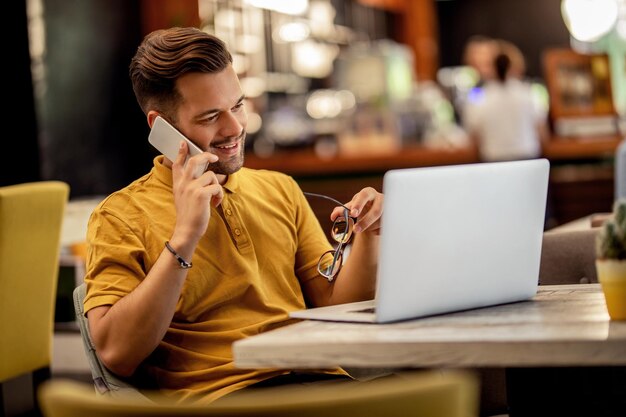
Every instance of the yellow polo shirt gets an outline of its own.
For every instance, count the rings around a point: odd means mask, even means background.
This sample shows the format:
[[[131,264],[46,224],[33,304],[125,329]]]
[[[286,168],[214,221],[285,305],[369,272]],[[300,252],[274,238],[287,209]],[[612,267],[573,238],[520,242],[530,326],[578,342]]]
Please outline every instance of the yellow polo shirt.
[[[312,279],[324,279],[317,274],[316,265],[320,255],[331,247],[319,223],[296,182],[286,175],[275,172],[243,168],[229,177],[224,187],[224,200],[218,208],[211,207],[211,216],[206,234],[199,242],[170,327],[159,345],[138,370],[139,374],[152,380],[166,394],[182,399],[192,399],[210,402],[228,393],[287,371],[283,370],[253,370],[239,369],[234,366],[231,346],[234,341],[288,324],[290,311],[305,308],[305,301],[299,283]],[[95,209],[89,220],[87,238],[89,245],[86,276],[87,294],[84,302],[86,311],[98,306],[114,304],[140,284],[156,261],[173,231],[175,220],[171,170],[161,164],[162,156],[157,156],[151,172],[109,196]],[[343,373],[343,370],[327,370],[331,373]]]

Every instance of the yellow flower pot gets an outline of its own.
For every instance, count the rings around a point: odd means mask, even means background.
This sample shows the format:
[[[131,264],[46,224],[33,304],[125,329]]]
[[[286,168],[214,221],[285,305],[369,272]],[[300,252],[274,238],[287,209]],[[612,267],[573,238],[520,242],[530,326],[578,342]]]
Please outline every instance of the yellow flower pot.
[[[598,279],[601,284],[605,298],[609,315],[614,320],[626,320],[626,260],[606,259],[596,259],[596,268]]]

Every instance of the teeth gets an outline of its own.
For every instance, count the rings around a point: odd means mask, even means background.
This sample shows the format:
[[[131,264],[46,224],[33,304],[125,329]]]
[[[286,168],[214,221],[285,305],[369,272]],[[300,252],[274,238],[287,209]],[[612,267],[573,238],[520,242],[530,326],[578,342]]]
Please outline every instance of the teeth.
[[[216,146],[216,148],[221,149],[230,149],[236,147],[237,143],[233,143],[233,144],[221,146]]]

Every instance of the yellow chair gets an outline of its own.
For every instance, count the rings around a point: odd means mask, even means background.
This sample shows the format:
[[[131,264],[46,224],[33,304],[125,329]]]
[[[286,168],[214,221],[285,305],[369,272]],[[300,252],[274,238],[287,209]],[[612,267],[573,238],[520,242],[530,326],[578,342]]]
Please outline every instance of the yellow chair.
[[[43,380],[49,373],[51,356],[57,283],[62,225],[66,206],[69,196],[69,185],[60,181],[40,181],[0,187],[0,292],[2,299],[0,303],[0,384],[4,385],[24,376],[43,375]],[[5,398],[5,409],[6,403],[13,398]]]
[[[176,403],[161,396],[157,393],[150,395],[154,402],[149,402],[133,397],[114,397],[97,395],[90,384],[67,379],[53,379],[44,383],[37,393],[44,417],[101,417],[124,416],[142,417],[153,416],[220,416],[243,417],[347,417],[351,416],[366,417],[478,417],[478,381],[473,374],[455,370],[442,372],[428,371],[409,371],[390,377],[385,377],[364,382],[347,382],[305,386],[280,386],[239,393],[231,398],[226,397],[212,404]]]

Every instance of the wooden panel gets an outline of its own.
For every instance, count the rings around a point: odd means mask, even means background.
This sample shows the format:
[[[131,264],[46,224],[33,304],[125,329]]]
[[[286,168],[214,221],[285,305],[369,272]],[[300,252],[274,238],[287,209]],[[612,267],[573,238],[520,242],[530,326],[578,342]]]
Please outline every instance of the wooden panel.
[[[403,42],[411,47],[415,55],[415,70],[418,81],[431,80],[436,81],[436,73],[439,67],[439,48],[438,29],[437,24],[438,20],[434,0],[412,0],[407,2],[405,10],[403,14],[402,23],[404,36]]]
[[[167,28],[177,26],[190,26],[199,27],[200,21],[198,10],[198,0],[142,0],[141,5],[142,33],[146,34],[157,29]]]
[[[439,44],[437,23],[438,19],[434,0],[358,0],[359,3],[370,7],[374,7],[396,13],[399,18],[399,41],[411,48],[415,56],[414,64],[417,80],[436,80],[436,73],[439,67]]]
[[[614,199],[614,174],[613,167],[609,165],[580,164],[576,165],[552,166],[549,187],[549,213],[553,222],[559,225],[596,213],[610,212]]]
[[[564,138],[554,137],[544,146],[543,155],[547,158],[553,160],[582,159],[587,158],[601,158],[609,156],[614,156],[617,148],[622,139],[619,135],[614,136],[598,137]]]
[[[377,8],[390,11],[397,12],[401,12],[406,8],[406,3],[410,3],[411,0],[358,0],[358,4],[359,3],[365,6]]]
[[[349,156],[337,155],[331,158],[320,158],[312,150],[280,151],[267,158],[261,158],[250,153],[246,155],[245,166],[252,168],[274,170],[297,176],[315,176],[383,172],[389,169],[477,162],[478,157],[476,148],[434,149],[414,146],[405,148],[397,152],[375,153],[367,152],[360,155]]]

